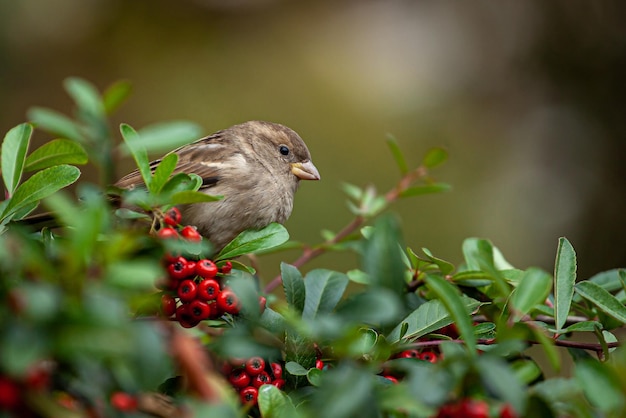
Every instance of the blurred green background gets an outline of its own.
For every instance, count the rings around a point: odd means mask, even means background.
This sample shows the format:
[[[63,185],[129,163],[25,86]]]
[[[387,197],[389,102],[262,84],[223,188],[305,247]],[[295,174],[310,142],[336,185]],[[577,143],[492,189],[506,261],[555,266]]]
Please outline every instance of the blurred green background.
[[[455,186],[451,193],[404,200],[393,208],[402,216],[407,244],[415,248],[427,247],[436,255],[459,263],[462,242],[469,235],[490,238],[513,264],[521,268],[536,265],[552,271],[558,236],[567,236],[578,252],[580,278],[626,264],[626,239],[623,217],[626,212],[626,180],[624,162],[626,147],[626,26],[624,22],[626,3],[605,1],[583,2],[533,0],[509,3],[436,1],[120,0],[0,0],[0,128],[3,132],[26,119],[26,110],[34,105],[51,107],[69,114],[73,108],[61,85],[67,76],[85,77],[102,89],[118,79],[129,79],[135,88],[132,97],[117,113],[115,123],[126,122],[137,128],[159,121],[181,119],[199,122],[207,134],[245,120],[260,119],[283,123],[298,131],[308,144],[323,181],[302,183],[288,227],[293,239],[315,244],[322,228],[338,231],[350,218],[340,183],[373,184],[384,193],[399,177],[384,141],[388,132],[396,136],[410,163],[417,164],[430,146],[445,146],[451,160],[434,176]],[[347,253],[325,256],[306,267],[353,268],[355,257]],[[287,253],[262,260],[261,273],[268,281],[278,270],[278,260],[292,261],[297,254]],[[127,159],[119,164],[120,176],[133,168]]]

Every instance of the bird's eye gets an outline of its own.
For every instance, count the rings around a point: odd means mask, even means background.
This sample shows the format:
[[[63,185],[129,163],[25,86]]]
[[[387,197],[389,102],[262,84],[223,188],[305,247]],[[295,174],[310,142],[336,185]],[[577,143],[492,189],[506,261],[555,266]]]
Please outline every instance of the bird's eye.
[[[281,145],[279,148],[280,153],[285,156],[289,154],[289,148],[287,146]]]

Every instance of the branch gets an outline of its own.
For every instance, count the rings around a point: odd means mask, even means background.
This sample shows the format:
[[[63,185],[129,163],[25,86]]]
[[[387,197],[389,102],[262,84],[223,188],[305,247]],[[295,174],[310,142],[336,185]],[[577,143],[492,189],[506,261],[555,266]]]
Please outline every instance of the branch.
[[[298,268],[315,258],[325,253],[332,246],[339,243],[344,239],[359,229],[369,218],[363,215],[357,215],[354,219],[332,238],[313,248],[306,248],[301,256],[291,264]],[[399,198],[402,192],[409,188],[412,183],[427,176],[428,170],[423,166],[419,166],[414,170],[409,172],[402,177],[395,186],[385,194],[385,199],[387,206]],[[265,286],[264,293],[271,293],[282,281],[281,275],[278,275],[269,283]]]
[[[602,345],[598,343],[589,343],[566,340],[553,340],[556,346],[581,349],[601,353],[603,349]],[[445,342],[449,342],[461,344],[464,344],[464,341],[460,339],[450,339],[452,340],[444,339],[446,340],[441,340],[419,341],[411,343],[410,345],[417,348],[436,347]],[[479,339],[476,343],[483,345],[493,345],[498,343],[495,339]],[[609,348],[619,347],[622,343],[618,342],[610,342],[605,344]],[[527,340],[526,342],[532,345],[542,344],[539,341]]]

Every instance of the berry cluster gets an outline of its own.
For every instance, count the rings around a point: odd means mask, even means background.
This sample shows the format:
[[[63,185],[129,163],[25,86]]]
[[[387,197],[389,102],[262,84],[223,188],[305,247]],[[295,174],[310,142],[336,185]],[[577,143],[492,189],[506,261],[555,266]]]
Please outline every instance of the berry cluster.
[[[244,405],[256,405],[257,402],[258,390],[263,384],[270,384],[282,389],[286,383],[283,377],[283,368],[281,364],[277,362],[269,362],[260,357],[253,357],[248,359],[232,359],[225,363],[222,369],[224,375],[239,394],[241,401]]]
[[[440,408],[435,418],[487,418],[491,417],[489,404],[485,400],[469,398],[464,398],[456,402],[447,404]],[[497,413],[497,418],[515,418],[517,415],[509,404],[504,404]]]
[[[168,279],[162,285],[165,290],[161,298],[161,306],[163,315],[167,317],[173,317],[184,327],[188,328],[196,326],[202,320],[219,318],[226,313],[236,315],[240,310],[240,302],[236,295],[226,284],[225,277],[232,271],[232,263],[228,261],[222,262],[219,266],[210,259],[193,260],[180,255],[174,256],[170,255],[165,258],[165,266],[168,273]],[[162,239],[183,239],[189,241],[201,241],[202,237],[192,225],[183,226],[179,225],[181,219],[180,212],[175,207],[166,212],[163,220],[166,225],[158,231],[157,235]]]

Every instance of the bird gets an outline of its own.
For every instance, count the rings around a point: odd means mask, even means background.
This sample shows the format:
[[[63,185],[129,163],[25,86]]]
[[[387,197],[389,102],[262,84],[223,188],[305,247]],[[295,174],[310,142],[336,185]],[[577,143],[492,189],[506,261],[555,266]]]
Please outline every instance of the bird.
[[[200,234],[209,240],[216,252],[246,229],[260,229],[274,222],[282,224],[290,217],[293,208],[294,196],[301,180],[320,180],[320,175],[302,138],[293,130],[281,124],[271,122],[254,120],[232,126],[171,151],[178,155],[178,161],[173,173],[194,173],[203,180],[199,191],[213,195],[222,195],[223,199],[216,201],[190,204],[180,206],[183,224],[195,226]],[[116,187],[128,190],[144,186],[140,172],[135,170],[115,183]],[[162,159],[150,162],[150,167],[153,171]]]

